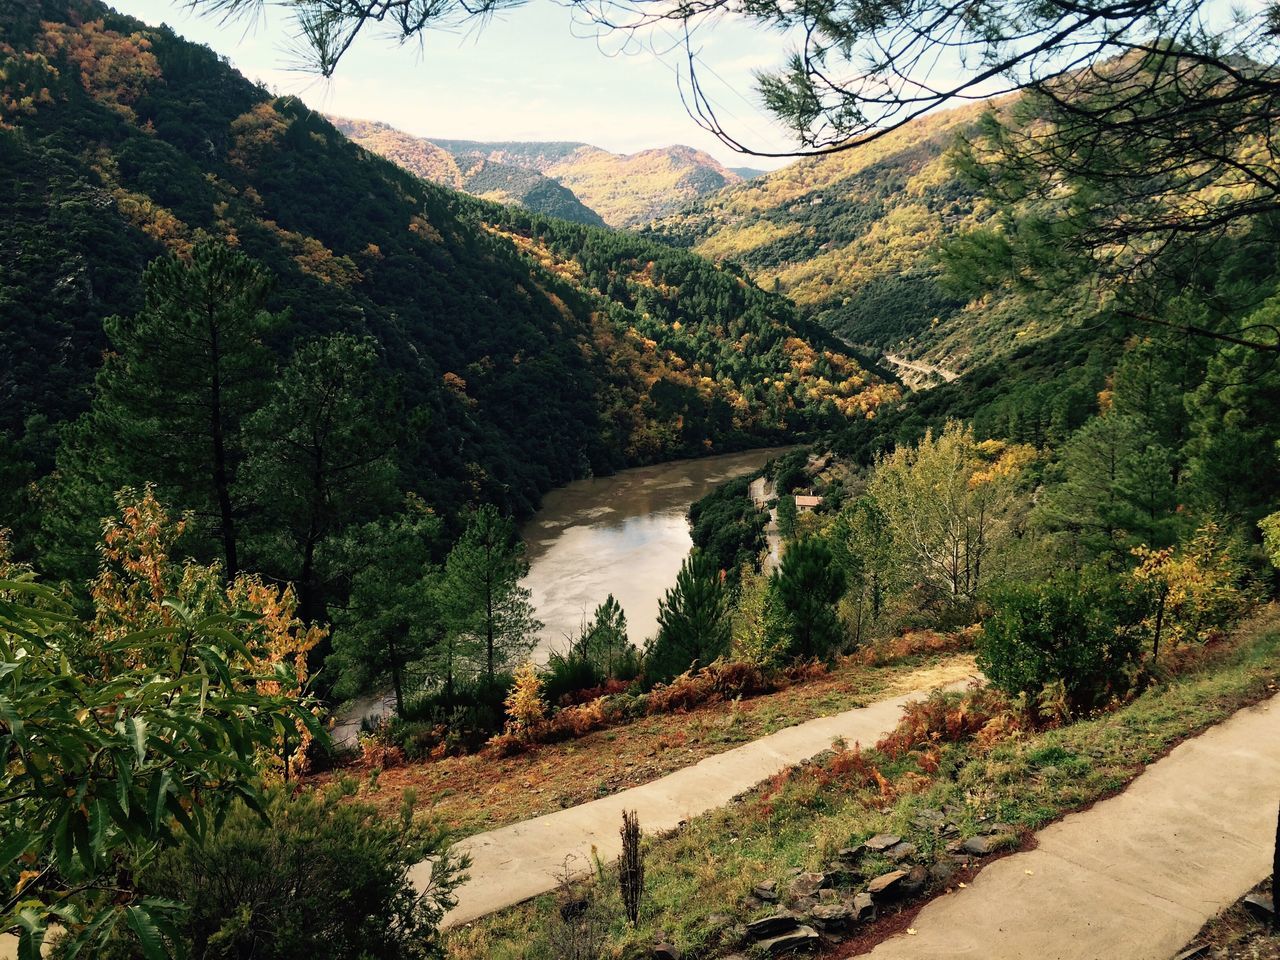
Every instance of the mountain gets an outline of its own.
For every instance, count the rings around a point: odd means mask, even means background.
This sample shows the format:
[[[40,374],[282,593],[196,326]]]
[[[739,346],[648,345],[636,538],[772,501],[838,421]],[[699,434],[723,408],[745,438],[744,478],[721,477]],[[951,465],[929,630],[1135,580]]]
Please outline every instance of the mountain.
[[[37,488],[54,464],[60,425],[85,411],[106,342],[102,320],[141,307],[140,275],[148,262],[169,252],[183,257],[202,236],[222,238],[268,268],[276,280],[269,306],[289,318],[269,344],[283,363],[306,340],[339,331],[371,336],[402,399],[404,422],[417,425],[397,451],[400,483],[447,516],[469,501],[490,500],[518,513],[529,511],[545,490],[579,476],[635,463],[789,439],[843,419],[869,416],[895,390],[866,372],[827,335],[735,270],[644,239],[543,217],[469,197],[425,181],[359,147],[297,98],[278,98],[243,78],[213,52],[88,0],[39,0],[0,12],[0,165],[9,175],[0,180],[0,425],[2,494]]]
[[[985,107],[976,105],[932,114],[859,149],[801,160],[747,182],[726,188],[646,227],[644,233],[715,259],[740,263],[760,285],[786,293],[807,315],[844,338],[889,355],[907,378],[936,381],[1058,328],[1061,317],[1030,322],[1018,297],[968,304],[940,287],[934,256],[939,240],[985,221],[991,205],[960,180],[949,164],[947,150]],[[936,365],[944,374],[930,376],[927,369]]]
[[[575,222],[603,226],[604,222],[598,214],[583,204],[571,190],[532,167],[491,159],[474,152],[461,151],[403,132],[383,123],[330,116],[329,120],[347,137],[361,146],[384,157],[418,176],[438,184],[501,203],[515,204],[536,212]],[[450,146],[458,141],[443,141]]]
[[[634,227],[671,213],[697,199],[743,180],[741,176],[726,168],[708,154],[683,145],[645,150],[631,155],[616,154],[585,143],[565,142],[485,142],[437,140],[433,143],[458,157],[475,157],[537,171],[567,187],[612,227]]]
[[[728,167],[730,171],[736,174],[744,180],[750,180],[762,175],[766,172],[765,170],[744,166],[739,167]]]

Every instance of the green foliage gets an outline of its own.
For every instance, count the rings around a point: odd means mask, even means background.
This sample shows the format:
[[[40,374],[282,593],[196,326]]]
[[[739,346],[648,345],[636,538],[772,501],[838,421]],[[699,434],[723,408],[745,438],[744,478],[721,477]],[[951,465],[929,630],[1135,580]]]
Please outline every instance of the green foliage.
[[[785,612],[791,640],[790,654],[797,659],[827,659],[838,653],[846,638],[835,611],[835,604],[845,592],[847,582],[844,570],[836,561],[830,548],[824,540],[814,537],[804,537],[789,544],[783,554],[781,564],[773,578],[777,595]]]
[[[635,675],[637,660],[636,648],[629,642],[625,612],[611,593],[596,609],[590,623],[586,624],[571,652],[591,664],[602,678],[630,679]]]
[[[791,627],[787,613],[779,594],[776,579],[751,568],[743,568],[732,612],[732,648],[734,659],[752,664],[766,670],[784,665],[788,658],[791,645]]]
[[[255,612],[221,593],[219,572],[187,568],[180,597],[169,578],[156,577],[144,608],[136,607],[133,592],[119,592],[111,579],[100,581],[94,620],[84,622],[57,593],[0,558],[0,836],[0,881],[13,895],[0,915],[0,931],[18,934],[20,956],[35,958],[51,920],[67,929],[72,942],[93,953],[106,937],[130,929],[148,960],[165,956],[182,908],[170,890],[149,893],[120,888],[119,877],[142,868],[183,837],[200,844],[217,834],[233,801],[260,808],[258,759],[275,749],[278,731],[300,723],[321,736],[311,711],[291,696],[266,694],[264,684],[286,691],[296,685],[283,661],[266,667]]]
[[[675,583],[659,604],[658,633],[648,645],[645,652],[645,679],[651,683],[667,682],[695,666],[705,666],[727,652],[730,646],[731,626],[728,607],[729,593],[720,571],[709,558],[695,551],[683,561]]]
[[[540,626],[529,601],[530,591],[519,584],[529,571],[523,545],[510,519],[501,516],[494,507],[486,505],[468,515],[466,528],[450,552],[446,561],[442,593],[448,636],[442,673],[450,690],[460,665],[465,673],[482,672],[487,684],[494,686],[498,673],[507,671],[525,660],[533,649]]]
[[[1012,695],[1024,695],[1034,701],[1049,684],[1063,684],[1072,709],[1087,710],[1103,705],[1112,697],[1124,698],[1133,686],[1139,666],[1139,647],[1135,634],[1124,629],[1126,614],[1117,583],[1103,579],[1065,579],[1008,585],[995,593],[979,642],[978,664],[990,681]]]
[[[695,548],[704,553],[720,568],[735,576],[744,565],[755,566],[766,545],[764,530],[768,522],[766,514],[757,508],[747,497],[748,489],[754,477],[742,477],[723,485],[690,506],[691,538]]]
[[[198,844],[189,841],[168,852],[140,876],[143,891],[175,898],[191,906],[178,925],[195,960],[416,960],[443,956],[435,931],[444,912],[455,902],[452,894],[466,865],[448,854],[446,836],[420,820],[414,822],[412,799],[409,795],[399,817],[390,817],[374,806],[353,799],[354,784],[339,784],[323,793],[309,792],[294,796],[282,790],[272,790],[263,805],[265,818],[242,804],[235,805],[216,834]],[[422,888],[416,888],[412,877],[418,864],[430,857],[432,862]]]
[[[796,528],[798,513],[795,496],[791,494],[783,494],[777,500],[777,523],[779,533],[784,542],[793,541],[796,535]]]
[[[904,586],[904,569],[886,517],[873,498],[864,496],[848,504],[837,515],[829,531],[828,538],[835,562],[839,564],[848,580],[848,588],[844,601],[854,643],[860,643],[879,620],[889,598]]]
[[[348,697],[390,683],[396,698],[397,714],[404,714],[407,673],[418,667],[439,641],[439,568],[431,562],[441,539],[441,520],[412,495],[400,514],[371,524],[357,534],[358,565],[352,577],[349,602],[334,618],[334,650],[326,665],[338,675],[337,695]]]

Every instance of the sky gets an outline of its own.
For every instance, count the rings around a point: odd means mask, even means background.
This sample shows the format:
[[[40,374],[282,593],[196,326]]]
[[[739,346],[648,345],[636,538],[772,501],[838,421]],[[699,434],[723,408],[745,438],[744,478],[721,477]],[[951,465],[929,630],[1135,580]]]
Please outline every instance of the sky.
[[[110,0],[112,6],[152,25],[166,24],[188,39],[210,46],[251,79],[263,82],[279,94],[297,94],[313,108],[348,117],[381,121],[418,136],[478,140],[567,140],[587,142],[621,154],[680,142],[705,150],[727,165],[771,169],[787,162],[740,155],[697,126],[681,104],[675,73],[685,58],[683,46],[659,39],[646,49],[627,50],[619,37],[597,38],[575,21],[569,8],[541,0],[498,15],[481,30],[464,33],[431,32],[422,43],[398,44],[394,38],[374,33],[362,35],[341,62],[330,81],[293,68],[292,23],[283,11],[267,6],[256,20],[223,21],[193,12],[183,0]],[[790,143],[755,102],[753,70],[777,67],[787,51],[781,37],[725,21],[699,41],[700,58],[715,71],[701,75],[726,126],[741,140],[761,149],[787,149]]]

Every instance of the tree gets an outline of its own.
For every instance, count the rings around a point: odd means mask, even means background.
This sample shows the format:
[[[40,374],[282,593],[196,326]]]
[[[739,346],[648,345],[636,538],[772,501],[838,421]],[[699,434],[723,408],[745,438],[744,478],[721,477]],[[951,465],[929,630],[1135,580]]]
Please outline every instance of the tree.
[[[128,880],[186,837],[199,844],[216,834],[233,802],[260,807],[263,770],[297,734],[324,736],[302,692],[306,667],[282,654],[303,652],[315,636],[293,618],[287,593],[243,575],[227,588],[220,567],[170,561],[173,539],[182,531],[146,493],[136,503],[122,500],[122,517],[107,527],[102,570],[93,587],[91,619],[81,619],[58,593],[40,584],[33,573],[0,557],[0,858],[0,932],[18,935],[20,957],[37,958],[49,921],[64,926],[72,943],[95,952],[114,931],[130,931],[149,960],[166,955],[165,940],[175,938],[180,908],[168,890],[159,896],[132,888]]]
[[[883,515],[904,559],[919,582],[951,600],[973,600],[992,574],[992,562],[1013,533],[1018,504],[1016,477],[1033,454],[1028,448],[988,442],[979,445],[971,429],[950,421],[939,436],[929,431],[916,447],[902,447],[876,461],[868,491]]]
[[[837,563],[829,546],[821,539],[812,536],[799,539],[790,545],[783,556],[780,567],[773,575],[777,593],[787,614],[792,642],[791,656],[805,659],[826,658],[836,652],[845,639],[834,606],[846,589],[847,581],[844,571]]]
[[[887,598],[900,584],[901,562],[886,517],[872,498],[863,495],[842,509],[833,522],[828,539],[835,560],[843,569],[849,585],[846,599],[852,611],[854,642],[861,643],[869,626],[879,618]]]
[[[133,317],[110,316],[103,323],[111,347],[98,374],[93,406],[69,435],[71,441],[61,467],[90,480],[109,493],[127,484],[155,483],[163,498],[192,511],[220,544],[227,580],[234,579],[242,564],[237,524],[246,507],[241,472],[248,453],[246,419],[264,398],[274,364],[262,340],[283,318],[264,309],[271,279],[259,265],[227,245],[210,241],[195,245],[188,262],[173,255],[152,261],[143,275],[145,307]],[[83,510],[82,499],[65,509]]]
[[[651,682],[667,682],[697,664],[706,665],[729,651],[731,636],[728,590],[720,572],[706,556],[695,551],[684,560],[674,585],[659,603],[658,634],[648,645],[645,655],[645,676]]]
[[[257,545],[269,567],[297,585],[300,614],[307,624],[327,619],[328,591],[347,571],[333,568],[342,558],[335,541],[348,529],[374,518],[393,501],[396,472],[391,454],[395,444],[394,400],[390,386],[379,374],[379,358],[373,340],[339,334],[302,344],[281,374],[267,403],[249,420],[252,458],[245,471],[255,497],[262,505],[265,535]]]
[[[779,533],[784,542],[788,542],[795,538],[798,514],[795,496],[790,494],[784,494],[777,499],[777,525]]]
[[[535,617],[528,589],[520,585],[529,568],[523,544],[517,536],[512,521],[500,515],[495,507],[486,504],[468,516],[465,530],[448,555],[445,566],[444,595],[448,598],[446,612],[450,633],[466,643],[466,651],[481,663],[486,682],[492,687],[499,670],[508,669],[526,658],[535,646],[537,633],[543,626]],[[452,664],[447,681],[452,686]]]
[[[587,624],[575,646],[573,653],[587,660],[605,677],[615,677],[619,668],[629,661],[634,663],[634,649],[628,638],[626,615],[613,595],[609,594],[605,601],[596,608],[591,622]]]
[[[439,582],[441,571],[432,561],[441,539],[441,520],[419,499],[410,495],[402,513],[373,522],[354,534],[360,563],[352,575],[348,603],[334,614],[334,651],[326,663],[338,676],[338,695],[353,696],[389,682],[395,696],[397,714],[404,715],[406,674],[434,649],[440,638]]]
[[[349,780],[294,796],[281,789],[271,790],[262,804],[266,817],[239,803],[231,810],[220,830],[200,844],[188,841],[167,852],[140,877],[140,886],[153,896],[177,897],[191,906],[180,922],[181,934],[198,960],[347,960],[358,957],[374,960],[422,960],[443,955],[436,931],[444,912],[456,903],[453,894],[465,864],[448,852],[448,837],[432,825],[413,818],[413,795],[406,792],[398,817],[354,798],[355,784]],[[425,860],[431,863],[419,889],[414,883],[415,868]]]

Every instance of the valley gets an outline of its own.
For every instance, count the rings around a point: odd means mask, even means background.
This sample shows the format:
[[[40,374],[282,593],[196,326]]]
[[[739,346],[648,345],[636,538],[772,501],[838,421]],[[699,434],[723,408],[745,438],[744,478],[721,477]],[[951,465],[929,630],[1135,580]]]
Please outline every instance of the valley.
[[[572,5],[581,50],[560,46],[552,6],[424,0],[258,5],[252,0],[32,0],[0,4],[0,870],[0,958],[18,960],[731,960],[850,956],[1253,960],[1279,952],[1276,708],[1280,703],[1280,42],[1271,8],[1214,20],[1188,0],[1125,8],[832,6]],[[263,50],[286,37],[291,62],[324,83],[290,85]],[[651,86],[672,74],[675,111]],[[799,47],[771,66],[780,36]]]

